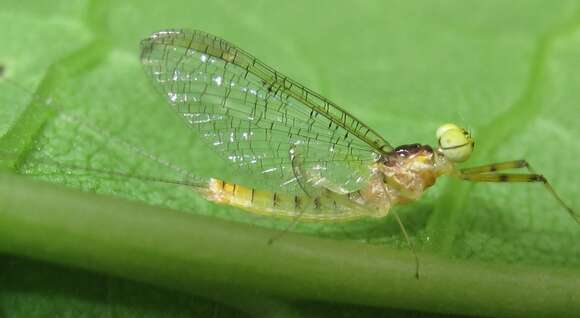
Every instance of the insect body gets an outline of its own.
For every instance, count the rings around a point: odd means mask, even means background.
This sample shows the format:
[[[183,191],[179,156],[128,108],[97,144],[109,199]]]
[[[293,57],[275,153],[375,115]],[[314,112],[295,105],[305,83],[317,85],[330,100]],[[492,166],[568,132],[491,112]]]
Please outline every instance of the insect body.
[[[309,221],[347,221],[363,218],[379,218],[387,215],[395,205],[414,201],[441,176],[446,175],[472,181],[505,182],[541,182],[557,200],[578,221],[578,217],[559,197],[543,176],[534,173],[524,174],[503,174],[496,171],[518,168],[530,168],[526,161],[519,160],[466,169],[457,169],[456,164],[467,160],[474,149],[474,141],[467,131],[453,124],[442,125],[436,132],[438,142],[435,147],[415,144],[392,147],[381,135],[329,100],[285,76],[229,42],[201,31],[181,30],[167,30],[154,33],[141,43],[141,61],[155,85],[181,117],[212,147],[226,159],[257,179],[259,186],[244,186],[212,178],[199,184],[198,191],[209,200],[238,207],[257,214]],[[404,235],[409,239],[402,224],[394,211]]]
[[[318,195],[312,197],[306,193],[291,195],[274,192],[265,192],[252,188],[248,188],[216,179],[212,179],[205,195],[211,201],[233,205],[256,213],[290,218],[297,217],[304,221],[348,221],[365,217],[381,218],[387,215],[393,205],[410,202],[418,199],[427,188],[434,184],[437,177],[444,174],[454,173],[453,165],[443,154],[435,152],[431,147],[414,144],[398,147],[375,162],[368,167],[371,176],[366,183],[358,190],[350,192],[337,191],[332,188],[322,188]]]

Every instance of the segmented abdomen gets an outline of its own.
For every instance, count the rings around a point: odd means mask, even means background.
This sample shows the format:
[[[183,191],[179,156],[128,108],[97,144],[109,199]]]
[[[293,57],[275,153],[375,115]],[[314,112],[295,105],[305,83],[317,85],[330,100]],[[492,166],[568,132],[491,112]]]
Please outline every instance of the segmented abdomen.
[[[209,180],[208,188],[203,193],[208,200],[218,203],[234,206],[259,215],[290,219],[297,218],[301,221],[321,221],[338,222],[376,216],[377,212],[355,201],[361,197],[355,198],[356,194],[342,195],[327,191],[321,191],[324,193],[312,197],[305,194],[297,195],[259,190],[213,178]]]

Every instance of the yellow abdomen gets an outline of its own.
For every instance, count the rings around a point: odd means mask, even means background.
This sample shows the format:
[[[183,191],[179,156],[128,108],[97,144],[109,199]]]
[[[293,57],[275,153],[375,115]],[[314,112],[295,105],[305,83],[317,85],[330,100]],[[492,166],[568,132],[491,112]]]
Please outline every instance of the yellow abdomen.
[[[377,217],[377,212],[355,202],[357,194],[340,195],[329,191],[323,191],[323,194],[311,197],[305,194],[295,195],[259,190],[212,178],[209,182],[208,187],[203,193],[208,200],[221,204],[231,205],[259,215],[292,219],[297,218],[302,221],[348,221],[368,217]]]

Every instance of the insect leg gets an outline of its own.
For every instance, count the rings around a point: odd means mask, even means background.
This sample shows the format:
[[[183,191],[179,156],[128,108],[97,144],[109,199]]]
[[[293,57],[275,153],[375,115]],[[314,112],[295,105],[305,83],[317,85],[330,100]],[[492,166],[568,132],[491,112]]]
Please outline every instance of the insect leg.
[[[470,168],[466,168],[459,170],[463,174],[469,174],[486,173],[504,170],[513,169],[526,168],[533,173],[534,173],[529,164],[526,160],[515,160],[506,162],[496,163],[480,166]]]
[[[311,187],[307,185],[305,179],[305,175],[302,164],[303,163],[301,155],[294,146],[289,149],[289,156],[292,166],[294,177],[297,182],[302,190],[308,197],[312,197]],[[292,219],[291,223],[283,230],[279,232],[268,240],[268,245],[270,245],[280,238],[295,227],[303,213],[303,210],[300,210]],[[296,195],[295,200],[299,197]]]
[[[292,219],[291,223],[282,230],[281,230],[274,236],[269,239],[267,243],[268,245],[272,245],[275,241],[279,239],[287,233],[289,232],[296,226],[304,211],[300,210]]]
[[[314,194],[314,190],[308,179],[308,174],[305,170],[303,165],[304,161],[302,155],[298,150],[297,146],[290,147],[289,154],[293,173],[296,181],[302,190],[307,196],[312,197]]]
[[[305,162],[306,152],[302,146],[292,146],[289,151],[289,156],[292,167],[294,178],[302,190],[308,197],[313,198],[321,195],[327,190],[334,193],[343,195],[349,192],[339,186],[334,184],[322,175],[322,172],[325,161],[316,162],[310,161],[308,166]]]
[[[543,175],[534,173],[526,174],[519,174],[511,173],[507,174],[493,173],[463,173],[462,169],[462,173],[459,177],[464,180],[476,182],[505,182],[509,183],[518,182],[541,182],[547,190],[570,215],[580,225],[580,219],[573,209],[564,202],[552,186]],[[532,171],[527,162],[525,167],[526,167]],[[484,166],[479,168],[486,167]]]
[[[416,267],[415,275],[416,279],[419,279],[419,259],[416,250],[415,246],[411,240],[407,232],[405,227],[398,214],[394,209],[392,212],[410,249],[413,254],[415,259]],[[383,208],[387,213],[390,209],[391,205],[387,195],[383,199],[384,204]],[[387,192],[386,185],[381,181],[382,188],[385,195]],[[380,180],[382,181],[382,176]]]
[[[416,269],[415,275],[416,279],[419,279],[419,260],[418,256],[416,252],[415,246],[410,239],[410,238],[403,223],[400,218],[397,212],[393,210],[392,212],[394,215],[404,236],[406,241],[414,256],[415,257]]]

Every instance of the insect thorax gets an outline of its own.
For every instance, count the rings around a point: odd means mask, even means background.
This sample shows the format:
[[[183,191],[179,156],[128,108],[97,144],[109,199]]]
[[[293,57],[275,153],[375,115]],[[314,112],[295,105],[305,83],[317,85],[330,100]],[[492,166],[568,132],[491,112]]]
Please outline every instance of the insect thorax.
[[[375,168],[378,173],[382,174],[382,181],[392,204],[405,203],[418,199],[424,191],[435,183],[437,177],[445,173],[452,168],[452,164],[443,156],[435,151],[430,145],[411,144],[400,146],[385,154],[375,163]]]

